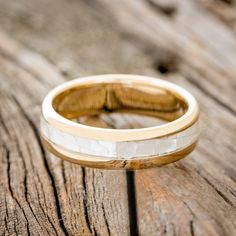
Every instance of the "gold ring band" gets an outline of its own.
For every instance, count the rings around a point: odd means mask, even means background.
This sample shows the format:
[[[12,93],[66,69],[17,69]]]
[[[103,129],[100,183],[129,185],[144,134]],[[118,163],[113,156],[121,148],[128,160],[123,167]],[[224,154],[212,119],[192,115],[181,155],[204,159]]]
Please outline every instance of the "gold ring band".
[[[116,74],[93,76],[78,79],[67,82],[53,89],[45,98],[42,105],[41,135],[46,147],[57,156],[69,161],[85,166],[104,168],[145,168],[163,165],[177,160],[185,156],[194,149],[196,143],[199,135],[199,107],[194,97],[184,89],[172,83],[162,80],[145,76]],[[156,117],[165,121],[165,124],[150,127],[134,129],[112,129],[88,126],[77,122],[78,118],[88,115],[95,115],[103,113],[118,112],[116,111],[142,114]]]

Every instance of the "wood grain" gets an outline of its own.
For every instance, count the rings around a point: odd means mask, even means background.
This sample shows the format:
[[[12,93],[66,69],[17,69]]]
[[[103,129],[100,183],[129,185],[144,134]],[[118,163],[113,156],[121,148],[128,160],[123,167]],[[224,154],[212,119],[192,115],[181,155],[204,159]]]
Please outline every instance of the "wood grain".
[[[194,94],[200,102],[205,125],[201,140],[195,152],[187,158],[176,163],[156,169],[137,171],[135,177],[138,234],[146,236],[159,235],[236,235],[236,151],[235,147],[236,119],[235,93],[236,83],[236,74],[235,1],[217,0],[200,1],[188,0],[169,0],[111,1],[107,0],[85,1],[35,1],[1,1],[0,6],[0,179],[0,235],[130,235],[130,218],[128,210],[127,184],[125,172],[119,171],[106,171],[89,169],[61,161],[43,149],[38,132],[41,100],[51,88],[68,79],[79,76],[102,73],[130,73],[157,76],[176,83],[186,88]],[[132,126],[138,125],[137,120],[124,118],[109,124],[118,127],[124,120]]]

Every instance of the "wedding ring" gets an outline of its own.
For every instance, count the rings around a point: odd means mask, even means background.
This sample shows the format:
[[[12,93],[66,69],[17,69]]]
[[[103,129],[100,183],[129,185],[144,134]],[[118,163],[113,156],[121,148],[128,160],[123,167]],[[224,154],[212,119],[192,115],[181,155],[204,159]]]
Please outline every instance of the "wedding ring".
[[[83,166],[99,168],[115,169],[119,168],[132,169],[146,168],[164,165],[178,160],[184,157],[194,149],[199,136],[199,107],[195,98],[186,90],[172,83],[160,79],[136,75],[112,74],[110,75],[102,75],[79,78],[60,85],[51,91],[45,98],[42,105],[41,134],[43,142],[48,149],[57,156],[63,159]],[[158,125],[132,129],[122,128],[116,129],[104,127],[97,127],[86,125],[80,122],[82,117],[103,115],[114,113],[114,112],[125,113],[133,113],[145,116],[150,116],[162,121],[162,124]]]

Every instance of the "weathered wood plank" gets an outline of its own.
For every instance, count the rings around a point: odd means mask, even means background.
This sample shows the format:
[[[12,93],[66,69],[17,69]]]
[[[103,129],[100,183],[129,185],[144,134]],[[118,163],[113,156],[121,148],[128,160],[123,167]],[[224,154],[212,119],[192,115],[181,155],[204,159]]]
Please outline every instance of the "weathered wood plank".
[[[183,9],[183,16],[176,16],[175,24],[171,25],[171,19],[166,21],[165,16],[154,15],[153,11],[140,2],[136,3],[137,9],[130,14],[131,8],[128,3],[114,5],[114,13],[125,31],[132,34],[137,38],[142,40],[143,44],[157,45],[157,48],[165,48],[173,54],[177,52],[180,63],[178,73],[184,75],[193,86],[186,82],[185,78],[173,76],[172,80],[186,86],[199,98],[203,110],[208,114],[208,119],[215,122],[208,123],[202,140],[197,151],[190,160],[186,159],[175,165],[154,170],[137,173],[137,187],[139,206],[140,233],[150,235],[158,234],[179,235],[230,235],[235,233],[235,176],[235,169],[231,166],[235,166],[235,150],[231,148],[235,135],[235,106],[233,98],[235,93],[231,85],[235,83],[235,71],[233,66],[235,59],[233,54],[235,46],[235,39],[229,30],[209,17],[204,11],[198,11],[188,3],[182,3],[182,7],[190,9]],[[218,36],[223,33],[225,38],[214,38],[214,43],[218,47],[212,46],[211,34]],[[113,4],[107,1],[108,9],[112,9]],[[186,43],[182,39],[180,34],[187,36]],[[134,19],[138,12],[140,17],[140,21]],[[185,22],[192,23],[192,25],[185,25]],[[191,34],[196,39],[191,41]],[[233,52],[226,50],[229,46]],[[223,73],[225,78],[219,78]],[[223,160],[218,155],[224,156]],[[204,72],[204,78],[200,77]],[[224,94],[223,98],[218,94]],[[135,4],[133,2],[132,10]],[[173,47],[174,51],[169,48]],[[212,81],[210,85],[208,81]]]
[[[99,0],[95,1],[73,1],[69,3],[63,0],[56,3],[45,1],[40,2],[23,0],[17,2],[0,1],[1,8],[0,20],[3,30],[22,43],[31,48],[30,52],[21,46],[7,38],[1,37],[1,88],[4,92],[3,104],[9,100],[11,111],[19,115],[31,108],[31,113],[27,114],[34,124],[38,123],[39,102],[49,89],[63,80],[62,75],[69,78],[83,74],[115,72],[139,73],[160,76],[165,73],[167,79],[188,88],[199,100],[203,111],[207,117],[204,133],[197,149],[190,157],[178,163],[157,169],[136,172],[136,181],[139,235],[232,235],[236,233],[235,216],[236,194],[235,141],[236,123],[235,90],[236,80],[235,59],[236,45],[233,21],[227,20],[230,12],[232,20],[234,5],[230,8],[222,1],[210,1],[209,6],[207,1],[164,1],[160,0],[122,1]],[[106,186],[112,189],[116,174],[86,169],[84,173],[81,168],[58,160],[46,154],[46,162],[36,170],[39,177],[44,176],[43,188],[39,190],[41,194],[48,192],[47,199],[41,200],[42,208],[37,207],[40,201],[35,199],[34,206],[37,214],[46,209],[46,202],[51,205],[51,211],[47,214],[52,224],[43,218],[35,215],[39,222],[32,226],[25,218],[21,208],[9,211],[12,201],[8,200],[6,205],[3,194],[1,198],[3,216],[8,212],[7,219],[0,226],[14,233],[14,226],[18,225],[17,232],[27,229],[27,225],[43,234],[46,231],[40,231],[40,224],[50,233],[83,233],[121,235],[129,235],[126,189],[123,172],[117,176],[119,188],[116,198],[113,203],[112,193],[106,191]],[[15,187],[20,186],[19,195],[24,196],[25,184],[15,182],[24,178],[24,171],[19,171],[19,180],[13,177],[14,173],[7,163],[15,160],[13,155],[3,144],[2,150],[4,186],[8,186],[8,172]],[[32,158],[40,159],[42,155],[37,142],[33,141],[29,144],[31,152],[24,151],[23,158],[29,162]],[[35,140],[32,127],[27,129],[31,139]],[[18,99],[13,99],[7,90],[14,87],[13,93]],[[1,129],[10,122],[6,114]],[[23,115],[19,122],[29,124]],[[20,136],[21,131],[9,130]],[[24,149],[26,138],[19,146]],[[17,166],[24,166],[17,158]],[[37,157],[33,157],[32,152],[36,150]],[[2,140],[10,140],[6,134]],[[16,142],[14,138],[10,143],[14,146]],[[19,47],[24,49],[24,53],[18,51]],[[63,218],[62,223],[58,222],[58,218]],[[33,88],[28,88],[29,84],[34,84]],[[27,212],[26,218],[33,214]],[[51,12],[55,13],[52,19]]]
[[[40,113],[40,104],[44,95],[51,88],[54,80],[54,86],[63,79],[54,67],[43,58],[19,45],[2,34],[0,40],[0,46],[1,88],[0,105],[1,113],[1,164],[1,179],[2,183],[1,200],[1,208],[4,225],[1,226],[1,231],[8,235],[58,235],[106,235],[113,234],[128,235],[129,229],[127,206],[126,183],[123,171],[112,172],[99,170],[86,169],[61,161],[45,152],[41,143],[38,132]],[[47,79],[51,77],[50,84]]]

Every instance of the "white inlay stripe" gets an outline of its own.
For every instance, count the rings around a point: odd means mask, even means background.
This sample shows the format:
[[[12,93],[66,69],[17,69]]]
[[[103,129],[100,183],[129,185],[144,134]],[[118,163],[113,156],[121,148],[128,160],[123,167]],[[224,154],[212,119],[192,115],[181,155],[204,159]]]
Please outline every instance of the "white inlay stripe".
[[[114,159],[128,159],[145,157],[154,156],[161,156],[165,155],[170,154],[183,149],[189,146],[195,142],[198,138],[200,131],[199,125],[199,121],[198,121],[188,128],[175,134],[170,135],[159,138],[150,139],[146,140],[128,141],[121,141],[117,142],[113,141],[107,141],[84,138],[74,134],[66,133],[66,132],[56,128],[51,125],[42,118],[41,121],[41,131],[43,136],[51,142],[67,150],[87,155],[99,156]]]

